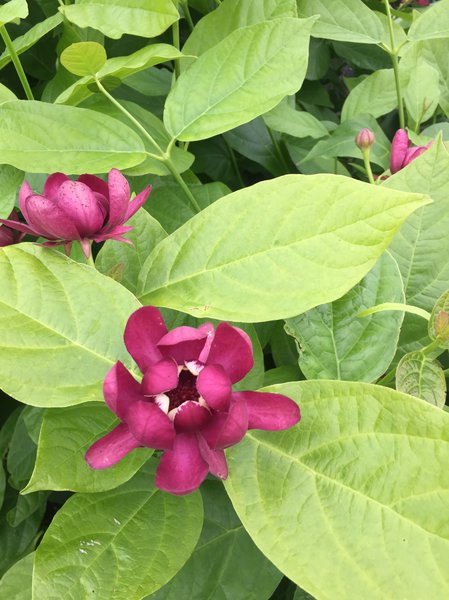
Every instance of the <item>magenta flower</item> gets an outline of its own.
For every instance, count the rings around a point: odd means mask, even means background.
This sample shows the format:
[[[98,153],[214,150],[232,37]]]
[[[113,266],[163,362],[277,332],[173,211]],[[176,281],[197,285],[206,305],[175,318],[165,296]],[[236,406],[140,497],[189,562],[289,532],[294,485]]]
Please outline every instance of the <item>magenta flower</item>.
[[[130,202],[130,190],[128,182],[118,169],[112,169],[109,173],[107,183],[98,177],[86,174],[79,177],[77,181],[73,181],[61,173],[54,173],[47,178],[42,195],[34,194],[26,180],[20,190],[19,199],[20,209],[26,221],[26,225],[10,219],[0,221],[15,230],[49,240],[43,245],[50,246],[64,244],[69,255],[72,242],[78,240],[81,244],[84,254],[89,258],[91,241],[101,242],[110,239],[132,243],[121,236],[133,228],[123,224],[146,202],[151,190],[150,185]]]
[[[23,239],[24,235],[23,233],[20,233],[14,229],[11,228],[6,225],[0,225],[0,247],[11,245],[19,242]],[[17,213],[14,209],[9,216],[8,221],[12,221],[16,223],[19,221]]]
[[[87,463],[94,469],[109,468],[135,448],[146,447],[164,450],[156,472],[156,484],[161,490],[180,495],[189,493],[198,488],[209,472],[223,480],[227,477],[228,471],[224,449],[238,443],[249,429],[281,430],[295,425],[300,419],[300,409],[290,398],[277,394],[249,391],[233,392],[232,385],[242,379],[253,367],[253,354],[250,340],[245,331],[222,322],[215,330],[209,322],[196,328],[181,326],[168,332],[160,313],[155,307],[143,307],[131,315],[126,327],[124,337],[126,347],[143,373],[142,383],[138,383],[120,361],[115,364],[105,378],[103,390],[106,403],[122,422],[90,447],[86,454]]]
[[[414,146],[410,147],[411,142],[405,129],[399,129],[396,133],[393,139],[391,149],[390,170],[392,175],[408,165],[416,158],[426,151],[430,147],[433,142],[429,142],[426,146]]]

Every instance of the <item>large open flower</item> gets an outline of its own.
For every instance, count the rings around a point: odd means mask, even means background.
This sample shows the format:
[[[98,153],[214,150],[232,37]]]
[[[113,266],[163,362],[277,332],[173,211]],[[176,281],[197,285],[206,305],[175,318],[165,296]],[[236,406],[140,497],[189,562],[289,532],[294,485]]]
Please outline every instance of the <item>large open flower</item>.
[[[402,169],[412,162],[416,158],[426,151],[431,146],[432,141],[425,146],[411,146],[411,141],[408,136],[407,132],[403,129],[399,129],[396,133],[393,139],[391,148],[390,169],[392,175]]]
[[[252,344],[246,333],[237,327],[222,322],[215,330],[209,322],[197,328],[182,326],[168,332],[160,313],[155,307],[143,307],[131,315],[125,330],[125,345],[143,373],[142,383],[137,382],[121,362],[117,362],[107,374],[103,388],[105,401],[109,407],[122,421],[116,428],[93,444],[86,453],[86,460],[92,468],[100,469],[112,466],[132,450],[141,446],[164,450],[156,474],[156,486],[174,494],[185,494],[196,490],[209,472],[222,479],[227,478],[227,466],[224,449],[239,442],[249,429],[281,430],[295,425],[300,419],[299,407],[290,399],[278,394],[248,391],[234,392],[231,386],[242,379],[253,366]]]
[[[130,202],[130,190],[128,182],[118,169],[112,169],[109,173],[107,183],[97,176],[86,174],[79,177],[77,181],[70,180],[68,176],[61,173],[54,173],[47,178],[42,195],[35,194],[26,180],[20,190],[19,199],[20,209],[26,221],[26,225],[10,219],[0,221],[13,229],[49,240],[43,245],[57,245],[64,244],[69,255],[72,241],[79,240],[86,256],[90,255],[91,241],[101,242],[110,239],[131,243],[122,235],[133,228],[124,225],[146,201],[151,190],[150,185]]]

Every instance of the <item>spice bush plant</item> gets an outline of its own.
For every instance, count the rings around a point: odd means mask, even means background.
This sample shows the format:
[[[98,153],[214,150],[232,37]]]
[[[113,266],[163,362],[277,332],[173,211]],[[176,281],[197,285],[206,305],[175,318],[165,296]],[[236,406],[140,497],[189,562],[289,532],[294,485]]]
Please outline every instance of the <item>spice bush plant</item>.
[[[445,600],[449,595],[449,417],[446,404],[449,338],[449,70],[449,0],[11,0],[0,2],[0,406],[0,597],[21,600],[157,600],[180,599],[205,600],[386,600]]]

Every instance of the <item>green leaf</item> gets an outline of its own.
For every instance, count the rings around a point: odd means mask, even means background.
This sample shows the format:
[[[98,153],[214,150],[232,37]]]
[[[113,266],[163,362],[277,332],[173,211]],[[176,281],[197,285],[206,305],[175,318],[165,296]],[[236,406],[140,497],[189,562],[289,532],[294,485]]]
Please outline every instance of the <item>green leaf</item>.
[[[197,316],[255,322],[294,316],[320,304],[339,298],[358,282],[374,265],[404,220],[412,211],[429,202],[423,195],[384,193],[384,189],[344,177],[326,174],[313,176],[291,175],[260,183],[225,196],[203,211],[159,244],[145,263],[139,278],[138,295],[143,303],[169,307]]]
[[[324,157],[330,158],[339,157],[344,157],[361,158],[361,153],[354,140],[358,132],[364,127],[371,129],[374,133],[376,137],[376,142],[373,146],[370,153],[370,160],[384,169],[388,168],[389,164],[391,144],[381,128],[373,117],[368,115],[364,116],[359,116],[343,122],[332,132],[330,136],[319,141],[307,155],[304,161],[309,161]]]
[[[23,409],[17,421],[12,435],[9,444],[7,459],[7,469],[10,475],[9,484],[17,489],[21,489],[28,480],[31,475],[34,466],[36,455],[36,445],[28,434],[24,419],[24,413],[25,409]]]
[[[110,38],[117,39],[124,34],[130,34],[147,38],[152,38],[161,34],[179,19],[179,14],[172,0],[77,0],[76,4],[68,5],[58,8],[67,19],[81,28],[90,27],[97,29]]]
[[[270,132],[262,117],[257,118],[228,132],[224,135],[224,139],[229,146],[243,156],[261,165],[270,173],[274,176],[278,176],[286,172],[285,162],[281,159],[280,154],[273,142],[279,143],[281,136],[277,133]]]
[[[0,104],[12,100],[17,100],[17,96],[8,88],[4,85],[0,83]]]
[[[224,0],[216,9],[210,12],[197,23],[182,49],[184,53],[199,56],[220,42],[233,32],[238,29],[272,19],[284,17],[297,17],[296,0],[259,0],[255,2],[251,0]]]
[[[234,600],[246,600],[251,599],[268,600],[281,579],[282,575],[264,556],[257,548],[244,529],[223,489],[222,483],[215,481],[206,481],[201,487],[205,513],[202,533],[195,550],[183,568],[171,581],[158,591],[145,600],[178,600],[182,598],[209,599],[228,598]]]
[[[9,570],[4,575],[0,581],[0,597],[10,600],[31,600],[32,594],[32,577],[34,553],[30,553],[11,566]]]
[[[424,60],[438,71],[439,77],[440,96],[439,103],[444,112],[449,116],[449,61],[447,60],[448,42],[446,39],[436,39],[410,43],[404,48],[404,54],[399,64],[401,72],[409,73],[410,78],[416,77],[415,69],[418,64]]]
[[[6,164],[1,164],[0,169],[0,218],[8,218],[15,204],[17,193],[24,179],[24,172]]]
[[[310,113],[303,111],[298,111],[291,107],[286,101],[283,101],[274,108],[274,109],[263,115],[263,119],[269,128],[279,132],[284,133],[300,138],[308,137],[316,138],[320,138],[328,135],[328,130],[322,123]]]
[[[48,492],[37,492],[37,493],[24,496],[20,494],[17,498],[17,505],[8,511],[7,515],[7,522],[13,527],[17,526],[39,510],[41,513],[45,510],[47,502]]]
[[[364,279],[341,298],[330,304],[322,305],[286,321],[286,331],[296,339],[300,349],[299,366],[307,379],[333,379],[371,382],[380,377],[387,369],[395,354],[404,313],[396,312],[383,312],[366,319],[358,319],[358,314],[362,309],[383,301],[402,302],[404,297],[402,278],[396,261],[386,252]]]
[[[109,276],[118,281],[135,294],[139,273],[145,260],[157,244],[165,238],[167,234],[159,223],[142,208],[128,222],[134,229],[127,234],[127,239],[131,240],[132,245],[112,240],[106,241],[96,258],[96,268],[102,273]]]
[[[72,44],[63,50],[60,56],[60,60],[63,66],[70,72],[79,76],[94,76],[103,67],[107,60],[106,52],[103,46],[97,42],[87,41]]]
[[[58,13],[35,25],[28,30],[25,34],[14,39],[12,43],[15,51],[18,56],[32,47],[36,43],[44,36],[55,28],[63,21],[62,14]],[[5,49],[3,53],[0,56],[0,70],[12,60],[8,49]]]
[[[382,69],[371,74],[352,90],[343,105],[341,119],[345,121],[361,115],[368,114],[376,118],[388,113],[397,108],[397,96],[393,69]]]
[[[0,353],[0,379],[2,388],[9,394],[22,402],[36,406],[60,407],[102,399],[102,382],[107,372],[117,360],[131,364],[123,342],[123,332],[128,316],[140,306],[133,295],[111,279],[100,274],[93,268],[73,262],[60,253],[30,244],[21,244],[0,248],[0,320],[3,332]]]
[[[195,215],[196,213],[187,197],[182,193],[180,193],[179,186],[173,182],[166,184],[164,179],[163,185],[155,186],[152,192],[157,201],[153,202],[151,200],[146,204],[145,208],[151,215],[157,219],[168,233],[172,233]],[[218,199],[230,192],[229,188],[219,181],[205,184],[190,184],[189,188],[202,209],[207,207]]]
[[[375,44],[380,43],[383,37],[383,27],[375,13],[371,10],[360,0],[298,0],[298,11],[300,17],[310,17],[314,15],[319,15],[319,19],[313,29],[312,36],[341,41]]]
[[[298,426],[283,432],[249,432],[242,442],[227,451],[230,476],[225,485],[234,507],[244,526],[259,548],[287,577],[318,598],[420,599],[425,598],[443,598],[449,594],[449,578],[445,558],[449,550],[449,532],[444,508],[449,500],[449,415],[420,400],[383,387],[360,383],[309,381],[275,386],[268,390],[286,395],[300,402],[303,419]]]
[[[428,333],[431,340],[438,341],[440,347],[448,349],[449,347],[449,291],[445,291],[440,297],[433,308],[430,317],[428,325]]]
[[[406,167],[384,182],[381,186],[406,191],[412,190],[427,194],[433,199],[433,203],[418,211],[407,220],[393,241],[390,250],[397,261],[403,278],[407,304],[413,305],[428,311],[432,310],[435,303],[442,293],[449,289],[449,238],[447,234],[449,227],[449,181],[446,175],[449,169],[449,155],[442,143],[438,140],[432,147]],[[400,340],[400,354],[415,350],[428,343],[426,322],[419,317],[406,314]]]
[[[186,171],[192,164],[195,158],[192,154],[174,145],[168,150],[170,138],[161,120],[151,113],[133,102],[121,101],[122,106],[139,121],[153,138],[159,148],[146,137],[142,137],[142,132],[115,106],[102,96],[97,95],[86,102],[85,106],[92,110],[108,115],[120,121],[126,126],[134,130],[141,139],[147,153],[145,160],[134,167],[126,168],[126,174],[134,176],[145,175],[150,173],[163,176],[169,175],[170,171],[163,162],[154,156],[148,154],[160,155],[160,149],[169,154],[172,161],[179,173]]]
[[[179,59],[185,56],[173,46],[166,44],[151,44],[127,56],[110,58],[104,61],[96,74],[99,80],[105,82],[114,78],[121,81],[132,75],[140,72],[165,61]],[[58,104],[67,104],[76,105],[93,94],[97,88],[95,81],[94,73],[91,71],[83,73],[83,78],[75,82],[61,93],[54,101]],[[82,44],[96,45],[102,47],[94,42],[83,42]]]
[[[84,456],[88,448],[98,439],[109,432],[118,422],[115,416],[105,404],[89,403],[55,410],[51,409],[46,411],[39,440],[36,463],[30,480],[22,492],[26,494],[40,490],[68,490],[80,492],[99,492],[116,487],[131,478],[151,455],[151,450],[140,448],[127,455],[118,463],[110,468],[102,470],[94,470],[87,465]]]
[[[314,19],[302,20],[294,18],[282,18],[263,22],[236,30],[219,43],[201,55],[195,63],[179,77],[167,98],[164,114],[164,122],[168,131],[173,137],[185,141],[200,140],[219,134],[251,120],[275,107],[284,96],[293,94],[301,87],[307,68],[309,38]],[[282,79],[278,76],[282,69]]]
[[[26,519],[13,528],[6,519],[9,512],[15,505],[19,497],[18,493],[10,488],[6,488],[5,501],[0,514],[0,538],[2,541],[2,551],[0,554],[0,576],[25,554],[34,548],[35,543],[44,512],[45,506],[42,505]]]
[[[3,465],[3,461],[1,461],[0,464],[0,510],[3,504],[5,491],[6,483],[6,479],[5,470]]]
[[[404,99],[407,110],[414,123],[419,124],[426,121],[432,117],[439,103],[440,96],[439,77],[438,70],[424,59],[420,58],[415,65],[414,71],[410,75],[409,82],[405,89]]]
[[[153,484],[154,472],[146,469],[137,474],[133,479],[115,490],[96,494],[77,494],[69,499],[55,516],[36,552],[33,582],[33,595],[37,598],[86,598],[93,595],[99,600],[137,600],[161,587],[179,571],[192,552],[200,534],[203,516],[200,493],[184,496],[174,496],[155,489]]]
[[[58,171],[74,174],[89,173],[103,173],[114,167],[121,169],[139,164],[145,159],[144,147],[140,137],[129,128],[115,119],[86,109],[48,104],[43,102],[18,100],[0,104],[0,163],[7,163],[25,171],[36,173],[47,173]]]
[[[438,361],[430,358],[418,351],[404,355],[397,366],[395,379],[397,390],[422,399],[439,408],[443,408],[446,400],[446,386],[445,375],[441,366]]]
[[[449,0],[441,0],[423,12],[418,18],[413,21],[408,33],[408,40],[413,41],[440,38],[449,38]]]
[[[25,19],[28,15],[28,6],[26,0],[11,0],[0,6],[0,26],[1,26],[17,19]]]

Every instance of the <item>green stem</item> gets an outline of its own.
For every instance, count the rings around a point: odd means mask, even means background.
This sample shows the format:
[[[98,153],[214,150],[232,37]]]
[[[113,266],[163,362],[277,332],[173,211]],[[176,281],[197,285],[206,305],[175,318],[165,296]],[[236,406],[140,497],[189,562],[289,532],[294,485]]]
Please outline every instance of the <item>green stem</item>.
[[[271,141],[280,160],[287,174],[291,171],[288,165],[282,152],[278,142],[275,136],[269,127],[266,124],[266,128],[270,137]]]
[[[6,29],[5,25],[0,26],[0,34],[10,55],[10,56],[22,85],[28,100],[35,100],[25,73],[22,66],[14,47],[11,39]]]
[[[154,146],[160,153],[160,157],[157,157],[163,162],[165,154],[161,147],[157,143],[154,139],[149,133],[133,115],[126,110],[104,87],[97,76],[95,76],[95,80],[98,87],[102,94],[115,106],[136,126],[139,130]]]
[[[368,179],[371,184],[375,184],[375,182],[372,171],[369,156],[370,158],[370,150],[368,149],[364,149],[366,150],[362,150],[362,153],[366,172]]]
[[[230,159],[238,180],[240,187],[242,188],[246,187],[242,177],[241,172],[238,165],[235,154],[233,149],[223,135],[223,139],[227,148]]]
[[[167,167],[170,171],[172,175],[183,190],[186,196],[187,196],[196,212],[201,212],[201,208],[196,199],[187,185],[180,174],[175,167],[170,159],[166,159],[164,162]]]
[[[390,56],[392,63],[394,73],[398,106],[399,114],[399,120],[400,128],[405,128],[405,118],[399,71],[398,52],[399,48],[396,48],[394,31],[393,22],[389,0],[384,0],[388,22],[391,48],[385,48]]]
[[[95,263],[91,252],[88,258],[86,258],[86,264],[87,264],[95,268]]]
[[[396,373],[396,368],[395,368],[391,370],[390,370],[387,374],[375,383],[378,385],[387,386],[394,381]]]
[[[431,354],[432,353],[438,351],[439,353],[440,354],[444,352],[444,350],[441,346],[439,340],[435,340],[425,347],[421,349],[421,352],[425,355]]]
[[[194,27],[193,19],[192,18],[189,7],[188,2],[188,0],[185,0],[181,3],[183,4],[184,14],[188,24],[191,31],[193,31]]]
[[[180,40],[179,25],[179,21],[176,21],[172,26],[173,46],[178,50],[180,50]],[[174,71],[172,83],[173,85],[175,82],[177,78],[178,80],[180,73],[180,67],[178,59],[174,59]]]
[[[170,158],[170,151],[176,140],[173,138],[168,145],[165,153],[163,150],[149,133],[133,115],[131,114],[106,90],[97,77],[95,77],[96,82],[99,89],[110,101],[115,106],[120,110],[157,149],[160,155],[150,155],[164,163],[181,188],[182,188],[195,210],[195,211],[200,212],[201,208],[190,190],[173,163]]]

